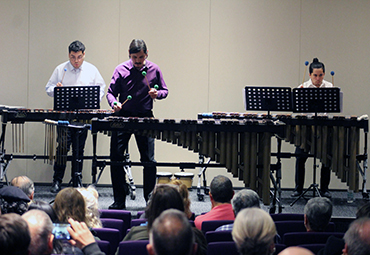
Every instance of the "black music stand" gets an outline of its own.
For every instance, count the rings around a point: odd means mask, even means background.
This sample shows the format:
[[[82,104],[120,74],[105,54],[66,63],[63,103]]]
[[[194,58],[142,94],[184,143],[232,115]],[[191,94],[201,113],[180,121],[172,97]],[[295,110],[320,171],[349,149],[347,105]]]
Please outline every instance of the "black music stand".
[[[314,198],[317,191],[318,196],[321,196],[316,181],[316,172],[317,164],[316,166],[317,148],[317,129],[318,123],[317,113],[341,112],[341,101],[340,88],[331,88],[293,88],[293,112],[298,113],[315,113],[314,122],[314,152],[313,157],[314,161],[313,166],[313,183],[297,198],[290,204],[292,206],[302,197],[310,190],[312,189]]]
[[[100,109],[100,86],[96,85],[97,86],[63,86],[54,88],[54,110],[63,111],[76,111],[76,118],[78,121],[78,111],[82,109]],[[81,129],[81,125],[77,125],[73,126],[71,125],[67,128],[74,128],[77,132],[76,138],[77,155],[72,154],[72,177],[69,183],[70,184],[72,183],[73,187],[82,186],[82,172],[76,172],[80,158],[79,160],[78,150],[79,144],[78,138],[84,130],[84,129],[88,128],[88,125],[83,125]]]
[[[244,99],[245,109],[247,110],[268,111],[268,115],[270,118],[270,111],[292,111],[291,96],[291,87],[265,87],[249,86],[244,87]]]
[[[246,86],[244,89],[244,97],[245,109],[247,110],[268,111],[268,118],[271,118],[270,111],[292,111],[292,95],[290,87],[268,87]],[[273,201],[272,206],[270,209],[270,213],[275,213],[277,200],[279,207],[279,213],[282,212],[281,197],[281,158],[280,154],[281,150],[281,138],[277,137],[278,141],[277,145],[278,149],[277,159],[278,161],[275,165],[271,165],[270,174],[270,178],[274,186],[275,192],[270,191],[273,197]],[[274,169],[276,172],[276,181],[274,178],[273,173]],[[277,192],[280,195],[277,198]]]

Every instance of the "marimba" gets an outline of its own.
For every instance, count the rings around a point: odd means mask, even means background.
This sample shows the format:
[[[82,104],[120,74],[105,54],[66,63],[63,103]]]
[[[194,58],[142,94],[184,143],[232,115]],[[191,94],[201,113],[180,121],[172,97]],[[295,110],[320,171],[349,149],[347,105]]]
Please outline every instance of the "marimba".
[[[101,119],[93,119],[91,124],[93,137],[93,154],[96,155],[96,136],[98,132],[115,131],[119,131],[128,132],[151,137],[183,147],[210,158],[223,166],[236,177],[244,181],[245,185],[257,191],[265,204],[270,204],[270,170],[271,148],[271,137],[275,134],[283,135],[284,124],[267,119],[258,120],[254,119],[230,120],[205,119],[203,120],[182,120],[166,119],[162,120],[151,118],[138,118],[112,117],[114,116]],[[96,170],[97,162],[93,162],[93,174]]]

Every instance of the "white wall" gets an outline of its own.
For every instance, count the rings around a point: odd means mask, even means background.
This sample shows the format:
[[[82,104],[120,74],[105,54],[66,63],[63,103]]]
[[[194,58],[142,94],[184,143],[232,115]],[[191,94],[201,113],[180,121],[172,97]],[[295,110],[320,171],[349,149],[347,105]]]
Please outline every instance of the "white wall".
[[[67,60],[69,43],[77,39],[86,44],[86,60],[97,66],[108,86],[114,67],[128,58],[127,49],[132,38],[141,38],[146,41],[149,51],[149,59],[161,67],[170,92],[166,100],[155,102],[154,110],[157,118],[195,119],[199,112],[223,111],[244,112],[242,96],[242,89],[247,85],[295,87],[302,82],[305,62],[317,57],[327,66],[327,79],[331,80],[330,71],[335,71],[335,85],[340,87],[344,94],[344,115],[360,115],[369,113],[370,107],[366,90],[370,55],[368,44],[370,36],[367,30],[370,25],[368,14],[370,1],[364,0],[299,0],[175,0],[135,0],[106,0],[102,1],[80,0],[18,0],[14,1],[0,0],[0,45],[1,49],[0,76],[1,92],[0,105],[21,105],[31,109],[52,109],[52,99],[46,95],[44,88],[55,66]],[[37,182],[52,182],[52,167],[41,160],[35,161],[18,159],[10,164],[8,178],[25,173]],[[169,144],[156,141],[156,159],[160,162],[195,162],[199,159],[196,154]],[[25,127],[26,137],[26,154],[43,154],[44,128],[42,123],[27,123]],[[294,159],[283,159],[282,188],[292,188],[294,184]],[[98,138],[98,155],[109,155],[109,138],[100,134]],[[134,178],[137,185],[142,183],[142,167],[133,167]],[[85,162],[83,182],[90,182],[91,162]],[[225,169],[209,169],[206,174],[209,182],[215,174],[227,174]],[[11,153],[11,125],[8,123],[6,139],[7,153]],[[140,159],[133,141],[130,147],[131,159],[136,162]],[[308,160],[306,184],[312,183],[312,161]],[[333,174],[330,188],[346,188]],[[110,183],[109,170],[107,166],[100,183]],[[90,137],[86,146],[86,154],[91,156],[92,146]],[[158,171],[178,172],[176,168],[159,168]],[[283,144],[284,151],[294,151],[294,146]],[[100,107],[108,109],[105,98]],[[243,184],[234,178],[234,184],[239,187]],[[69,172],[67,170],[64,181],[69,182]],[[197,173],[198,169],[188,171]]]

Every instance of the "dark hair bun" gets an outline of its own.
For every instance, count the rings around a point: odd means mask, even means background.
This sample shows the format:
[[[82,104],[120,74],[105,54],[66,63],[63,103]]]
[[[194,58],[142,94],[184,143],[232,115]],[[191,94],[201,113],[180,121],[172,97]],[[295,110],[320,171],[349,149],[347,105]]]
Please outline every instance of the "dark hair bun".
[[[314,64],[315,62],[318,63],[319,62],[318,58],[314,58],[313,61]]]

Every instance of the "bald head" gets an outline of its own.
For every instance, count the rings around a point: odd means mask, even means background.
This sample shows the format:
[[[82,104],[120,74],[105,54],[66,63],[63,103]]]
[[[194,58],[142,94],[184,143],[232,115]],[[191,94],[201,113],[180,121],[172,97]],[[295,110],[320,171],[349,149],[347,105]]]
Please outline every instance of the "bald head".
[[[17,176],[11,180],[11,185],[19,188],[32,200],[33,200],[34,194],[34,184],[32,180],[26,176]]]
[[[315,255],[311,251],[305,248],[296,246],[291,246],[286,248],[277,255]]]
[[[36,210],[31,210],[23,214],[22,217],[27,223],[28,225],[31,237],[31,242],[29,248],[30,255],[45,254],[51,254],[53,247],[52,243],[53,239],[52,231],[53,229],[53,224],[49,216],[44,212],[40,210],[34,209]]]

